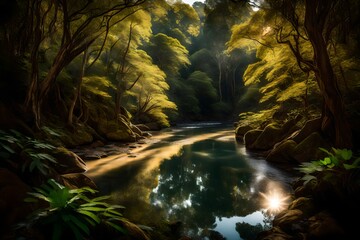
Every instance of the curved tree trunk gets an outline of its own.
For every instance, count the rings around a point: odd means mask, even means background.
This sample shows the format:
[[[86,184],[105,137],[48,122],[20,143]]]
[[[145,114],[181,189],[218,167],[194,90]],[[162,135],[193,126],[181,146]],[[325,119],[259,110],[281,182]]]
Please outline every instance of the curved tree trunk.
[[[314,0],[306,0],[305,28],[314,51],[315,75],[321,92],[324,99],[324,107],[322,115],[322,131],[329,135],[336,147],[341,148],[352,148],[352,137],[350,125],[347,119],[343,99],[331,64],[326,42],[323,35],[326,16],[322,14]]]

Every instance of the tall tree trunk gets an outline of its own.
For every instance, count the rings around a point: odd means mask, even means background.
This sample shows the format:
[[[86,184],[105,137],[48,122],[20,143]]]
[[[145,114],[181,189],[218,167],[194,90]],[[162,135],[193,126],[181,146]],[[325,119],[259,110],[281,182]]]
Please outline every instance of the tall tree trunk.
[[[331,64],[326,42],[323,36],[324,26],[324,20],[325,16],[316,11],[320,11],[314,0],[306,0],[305,28],[314,51],[315,75],[321,92],[324,99],[324,107],[322,117],[322,131],[329,135],[336,147],[341,148],[352,148],[352,137],[350,125],[347,119],[343,99]]]
[[[67,122],[69,126],[73,126],[74,111],[77,101],[81,102],[81,87],[83,79],[85,72],[87,57],[87,49],[86,49],[83,54],[83,56],[80,74],[78,80],[77,78],[76,88],[75,88],[73,100],[71,102],[68,113],[68,117]]]

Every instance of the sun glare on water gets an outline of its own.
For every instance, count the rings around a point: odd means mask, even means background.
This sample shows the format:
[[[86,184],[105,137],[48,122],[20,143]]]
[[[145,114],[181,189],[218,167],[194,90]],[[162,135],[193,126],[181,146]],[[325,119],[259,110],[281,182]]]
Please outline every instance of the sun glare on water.
[[[287,205],[287,201],[289,198],[288,196],[284,196],[280,193],[276,192],[270,192],[266,194],[262,193],[260,193],[261,195],[264,199],[264,206],[266,209],[267,210],[274,213],[283,210]]]

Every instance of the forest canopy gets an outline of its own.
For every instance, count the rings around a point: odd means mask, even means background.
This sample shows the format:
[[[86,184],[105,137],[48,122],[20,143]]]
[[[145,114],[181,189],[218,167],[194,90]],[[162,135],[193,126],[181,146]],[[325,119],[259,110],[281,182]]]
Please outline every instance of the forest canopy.
[[[284,119],[297,114],[319,114],[322,119],[322,132],[331,138],[337,146],[352,146],[351,122],[358,114],[354,110],[357,105],[359,52],[358,43],[359,30],[355,27],[359,20],[359,11],[349,11],[348,6],[357,6],[358,2],[341,0],[325,1],[256,1],[208,0],[191,5],[178,1],[154,0],[92,1],[84,0],[78,1],[66,0],[62,1],[42,0],[8,1],[2,3],[4,10],[1,19],[1,72],[2,108],[4,113],[13,112],[31,129],[40,129],[55,118],[60,119],[68,126],[90,122],[95,128],[100,112],[104,112],[109,120],[124,116],[134,124],[151,124],[159,128],[166,127],[181,121],[208,120],[237,121],[245,116],[250,120],[250,112],[259,113],[266,111],[268,118],[282,110]],[[16,112],[6,106],[10,102],[16,106]],[[260,122],[265,119],[252,119]]]

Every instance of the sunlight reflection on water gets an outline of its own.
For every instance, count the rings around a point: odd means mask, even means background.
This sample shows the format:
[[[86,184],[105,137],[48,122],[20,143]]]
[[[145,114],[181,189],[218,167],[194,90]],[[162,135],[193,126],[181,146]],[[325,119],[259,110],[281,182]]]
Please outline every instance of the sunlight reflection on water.
[[[138,152],[136,158],[122,157],[114,157],[101,161],[90,162],[92,168],[89,172],[100,187],[109,191],[116,200],[118,204],[126,206],[128,216],[136,221],[143,221],[148,218],[149,224],[160,218],[164,218],[169,221],[183,221],[186,233],[200,233],[205,229],[212,229],[219,232],[229,240],[237,240],[241,239],[236,229],[236,223],[243,222],[253,225],[262,224],[270,217],[264,213],[266,207],[263,203],[270,189],[279,188],[278,192],[287,193],[290,189],[280,183],[290,183],[292,179],[279,170],[271,166],[263,159],[249,154],[243,145],[236,143],[232,126],[223,126],[218,123],[211,123],[207,125],[181,126],[165,133],[167,137],[156,143],[144,148]]]

